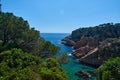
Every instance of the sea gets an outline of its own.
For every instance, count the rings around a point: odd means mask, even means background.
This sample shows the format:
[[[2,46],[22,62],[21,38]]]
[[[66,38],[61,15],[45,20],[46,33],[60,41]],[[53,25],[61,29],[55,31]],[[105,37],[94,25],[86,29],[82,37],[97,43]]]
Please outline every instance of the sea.
[[[59,52],[57,53],[57,57],[58,56],[62,53],[64,52],[68,54],[69,60],[70,61],[66,64],[62,64],[62,67],[66,72],[68,76],[68,80],[93,80],[96,76],[94,74],[90,74],[93,76],[90,78],[85,78],[81,76],[79,76],[79,77],[75,75],[76,72],[80,70],[83,70],[84,72],[91,71],[95,70],[96,68],[82,64],[80,64],[76,58],[71,55],[71,54],[73,50],[73,48],[69,46],[65,46],[64,44],[61,44],[61,40],[67,36],[71,34],[67,33],[41,33],[40,36],[42,37],[47,41],[49,41],[55,45],[60,47],[61,48]]]

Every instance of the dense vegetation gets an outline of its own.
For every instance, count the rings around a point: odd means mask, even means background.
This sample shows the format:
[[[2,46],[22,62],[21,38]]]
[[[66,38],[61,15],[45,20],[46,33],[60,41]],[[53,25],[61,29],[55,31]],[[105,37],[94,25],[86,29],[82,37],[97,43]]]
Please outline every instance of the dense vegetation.
[[[65,72],[61,67],[60,64],[65,63],[69,61],[67,58],[69,56],[64,53],[59,56],[60,57],[55,58],[54,56],[57,52],[60,48],[54,45],[50,42],[44,40],[40,35],[39,31],[35,30],[34,28],[30,28],[30,27],[27,21],[26,21],[21,17],[17,17],[15,16],[11,13],[2,13],[1,11],[0,16],[0,80],[67,80],[67,76]],[[102,46],[100,53],[98,50],[99,56],[106,58],[104,59],[108,59],[108,57],[113,57],[120,56],[120,30],[120,23],[112,24],[114,23],[108,23],[106,24],[102,24],[98,26],[86,28],[81,28],[76,30],[72,32],[71,36],[69,36],[73,41],[79,40],[86,37],[91,37],[100,41],[103,41],[100,47]],[[120,76],[120,58],[116,58],[114,59],[112,58],[105,62],[102,67],[100,67],[97,71],[97,80],[118,80],[120,79],[119,74]],[[110,43],[110,46],[106,47],[104,46],[108,43]]]
[[[59,49],[60,48],[56,46],[49,42],[44,40],[40,35],[39,31],[35,30],[34,28],[30,28],[30,27],[27,21],[26,21],[21,17],[17,17],[15,16],[11,13],[2,13],[1,11],[0,16],[0,80],[67,80],[67,76],[65,72],[61,67],[54,56],[57,52]]]
[[[41,39],[39,31],[35,30],[34,28],[30,28],[30,27],[27,21],[23,20],[23,18],[21,17],[17,17],[15,16],[11,13],[0,13],[0,52],[5,51],[3,50],[8,50],[14,48],[20,48],[25,51],[30,52],[37,55],[44,57],[51,56],[55,54],[56,54],[59,49],[59,48],[55,46],[49,42],[46,42],[42,37]]]
[[[120,80],[120,57],[116,57],[118,58],[112,58],[105,62],[97,71],[97,80]]]
[[[114,23],[105,23],[107,24],[103,24],[93,27],[84,28],[80,28],[78,29],[73,31],[71,35],[72,40],[79,40],[84,37],[92,37],[100,41],[102,41],[106,39],[107,38],[116,38],[120,37],[120,23],[112,24]]]
[[[62,53],[61,55],[57,57],[57,61],[61,64],[65,64],[69,62],[68,56],[67,53]]]
[[[0,80],[67,80],[66,74],[65,73],[62,68],[61,68],[59,63],[57,62],[55,58],[48,58],[43,62],[41,58],[40,60],[40,57],[32,55],[32,54],[24,52],[20,49],[14,49],[6,51],[5,51],[1,53],[0,54]]]

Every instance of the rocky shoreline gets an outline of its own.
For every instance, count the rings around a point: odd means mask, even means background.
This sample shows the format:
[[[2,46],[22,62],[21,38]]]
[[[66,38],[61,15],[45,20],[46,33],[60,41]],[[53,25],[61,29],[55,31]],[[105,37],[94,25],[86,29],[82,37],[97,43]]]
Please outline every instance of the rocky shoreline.
[[[63,39],[62,38],[62,43],[65,45],[73,47],[74,51],[73,49],[72,56],[74,56],[76,59],[77,57],[78,62],[83,64],[92,66],[93,67],[99,68],[101,66],[110,58],[120,57],[120,52],[119,54],[120,50],[120,23],[112,24],[114,23],[107,23],[105,24],[101,24],[97,26],[85,28],[80,28],[73,31],[72,31],[71,35],[68,36]],[[84,76],[88,76],[88,73],[87,73],[83,71],[79,70],[80,71],[76,72],[76,75],[81,76],[81,75]]]
[[[110,49],[114,48],[112,47],[116,47],[116,44],[117,46],[118,44],[119,49],[118,48],[116,49],[115,49],[117,51],[118,50],[120,51],[120,42],[119,41],[114,43],[115,42],[111,43],[110,42],[106,43],[103,43],[99,41],[92,38],[84,38],[80,40],[75,42],[76,41],[73,41],[68,39],[64,39],[61,41],[65,41],[65,46],[67,43],[67,46],[70,46],[74,48],[73,53],[72,51],[72,56],[76,57],[77,58],[79,63],[83,64],[97,68],[98,68],[106,61],[111,57],[115,57],[120,56],[120,54],[119,53],[115,53],[113,55],[113,52],[116,52],[114,50],[113,51],[110,51]],[[74,74],[77,75],[79,77],[81,76],[86,79],[87,78],[91,78],[90,75],[91,77],[91,73],[87,72],[82,71],[84,70],[79,70]],[[96,75],[95,74],[95,73],[92,72],[92,74]],[[72,45],[71,43],[72,41]]]
[[[76,43],[72,40],[71,40],[69,36],[67,37],[65,37],[65,38],[61,40],[61,43],[68,46],[74,46]]]
[[[112,52],[108,52],[110,51],[106,49],[108,49],[116,45],[118,43],[103,43],[99,41],[92,38],[89,38],[87,37],[75,42],[76,41],[70,40],[72,39],[65,37],[67,38],[61,40],[65,42],[65,45],[73,47],[74,49],[72,53],[73,56],[77,58],[80,63],[90,65],[94,67],[98,67],[102,65],[105,61],[111,57],[115,57],[120,56],[120,55],[116,53],[112,54]],[[105,50],[109,51],[107,52],[105,52]]]
[[[99,41],[95,40],[91,38],[85,38],[80,40],[80,41],[75,42],[75,41],[70,40],[69,38],[66,37],[66,38],[62,39],[62,44],[68,45],[67,46],[70,46],[74,48],[74,50],[73,50],[72,54],[73,56],[79,59],[79,62],[86,64],[85,63],[88,64],[87,62],[86,63],[84,59],[86,58],[85,56],[87,56],[88,54],[92,54],[94,50],[96,49],[96,47],[99,45]],[[63,42],[65,42],[63,43]],[[85,58],[84,57],[85,57]],[[89,65],[90,65],[90,64]]]

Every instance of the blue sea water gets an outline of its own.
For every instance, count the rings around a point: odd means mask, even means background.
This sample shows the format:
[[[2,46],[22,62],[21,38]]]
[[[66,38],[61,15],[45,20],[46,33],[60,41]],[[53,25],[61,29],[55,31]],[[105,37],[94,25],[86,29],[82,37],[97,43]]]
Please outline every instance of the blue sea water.
[[[79,78],[79,77],[75,75],[75,71],[76,72],[79,70],[87,71],[91,70],[95,70],[95,68],[81,64],[77,62],[77,59],[71,56],[69,56],[69,63],[65,64],[62,65],[62,66],[67,73],[68,75],[69,80],[78,80]],[[59,55],[63,52],[66,52],[67,54],[71,54],[73,49],[71,48],[73,47],[66,46],[62,44],[61,43],[61,39],[62,39],[67,36],[71,34],[65,33],[41,33],[41,36],[46,40],[51,42],[56,45],[60,47],[62,49],[56,54]],[[91,77],[96,77],[94,75]],[[83,79],[81,80],[85,80],[87,79]],[[88,79],[86,80],[90,80],[92,79]]]

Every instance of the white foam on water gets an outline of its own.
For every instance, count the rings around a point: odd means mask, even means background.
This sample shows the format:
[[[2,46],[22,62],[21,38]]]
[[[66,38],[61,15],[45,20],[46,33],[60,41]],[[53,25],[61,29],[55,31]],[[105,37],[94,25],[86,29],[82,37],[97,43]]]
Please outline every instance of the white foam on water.
[[[68,54],[68,56],[72,56],[72,54]]]

